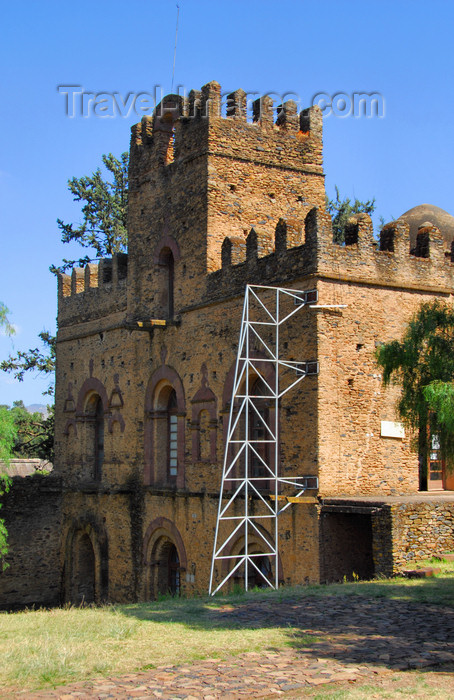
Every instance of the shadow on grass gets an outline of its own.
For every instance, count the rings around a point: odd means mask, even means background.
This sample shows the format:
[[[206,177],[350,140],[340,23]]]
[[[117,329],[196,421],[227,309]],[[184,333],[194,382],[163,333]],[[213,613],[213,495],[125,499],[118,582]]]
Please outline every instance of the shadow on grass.
[[[454,584],[453,576],[399,583],[392,581],[287,589],[245,595],[183,600],[179,599],[145,604],[121,606],[118,610],[125,615],[156,623],[179,623],[189,628],[203,630],[285,628],[288,633],[288,644],[303,654],[320,658],[333,658],[352,664],[377,664],[399,669],[432,667],[454,659],[454,607]]]

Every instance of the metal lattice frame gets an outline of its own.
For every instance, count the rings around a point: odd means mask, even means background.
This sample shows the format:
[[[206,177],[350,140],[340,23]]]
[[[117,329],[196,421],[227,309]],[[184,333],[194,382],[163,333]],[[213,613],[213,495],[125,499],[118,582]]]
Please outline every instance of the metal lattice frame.
[[[303,291],[268,286],[248,285],[246,289],[230,410],[210,579],[209,593],[213,595],[244,565],[245,587],[247,591],[249,572],[256,573],[272,588],[277,588],[279,580],[278,563],[278,516],[309,488],[318,488],[318,477],[280,477],[278,472],[279,458],[279,400],[308,374],[318,374],[318,362],[280,359],[280,328],[307,304],[315,305],[318,299],[317,290]],[[274,381],[267,381],[257,366],[263,367],[265,363],[271,363],[274,368]],[[259,568],[260,561],[266,555],[274,566],[274,578]],[[274,410],[274,418],[272,426],[260,410],[264,399]],[[244,539],[244,552],[232,554],[229,547],[242,535]],[[250,435],[251,415],[261,428],[264,437],[258,438]],[[290,500],[279,498],[280,485],[296,490]],[[249,553],[251,536],[260,543],[260,553]],[[258,463],[266,476],[252,476],[252,462]],[[252,394],[252,379],[261,378],[261,392]],[[267,522],[274,537],[273,543],[261,525]],[[217,563],[221,577],[220,583],[215,587],[214,576]],[[255,497],[262,506],[251,510],[251,497]],[[227,560],[230,570],[225,575],[221,572]],[[262,485],[265,478],[270,487],[265,494]]]

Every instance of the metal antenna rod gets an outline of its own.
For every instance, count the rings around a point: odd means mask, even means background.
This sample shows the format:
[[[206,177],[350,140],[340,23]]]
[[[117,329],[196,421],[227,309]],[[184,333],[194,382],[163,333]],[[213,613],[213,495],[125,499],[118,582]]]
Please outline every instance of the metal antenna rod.
[[[178,4],[176,5],[177,9],[177,19],[176,23],[175,44],[174,48],[173,69],[172,74],[171,89],[171,93],[173,93],[174,78],[175,72],[176,53],[177,45],[178,28],[179,14],[179,6]]]

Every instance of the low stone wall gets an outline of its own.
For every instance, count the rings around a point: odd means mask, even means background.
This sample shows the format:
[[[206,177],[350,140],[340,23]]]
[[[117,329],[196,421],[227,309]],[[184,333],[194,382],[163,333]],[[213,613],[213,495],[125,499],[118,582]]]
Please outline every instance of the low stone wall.
[[[59,571],[59,553],[61,530],[61,479],[53,475],[34,475],[25,477],[14,477],[10,491],[2,497],[2,506],[0,516],[4,519],[8,532],[9,553],[5,559],[9,565],[0,575],[0,609],[14,609],[26,607],[52,606],[60,604],[61,577]]]
[[[454,501],[437,501],[435,497],[432,501],[403,503],[391,506],[391,510],[393,553],[393,573],[398,572],[407,565],[423,559],[449,551],[454,551]]]
[[[47,473],[53,470],[53,464],[47,460],[38,458],[20,459],[13,458],[9,462],[8,466],[6,468],[6,473],[11,477],[17,476],[24,477],[31,475],[37,472],[43,472]],[[0,466],[4,463],[0,462]]]

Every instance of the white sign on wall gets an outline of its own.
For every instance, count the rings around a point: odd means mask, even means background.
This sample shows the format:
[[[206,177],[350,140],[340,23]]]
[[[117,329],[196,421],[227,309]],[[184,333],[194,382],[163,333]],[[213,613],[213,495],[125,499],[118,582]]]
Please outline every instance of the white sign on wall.
[[[403,439],[405,436],[405,432],[403,424],[399,422],[387,421],[381,421],[381,436],[384,437],[396,438]]]

